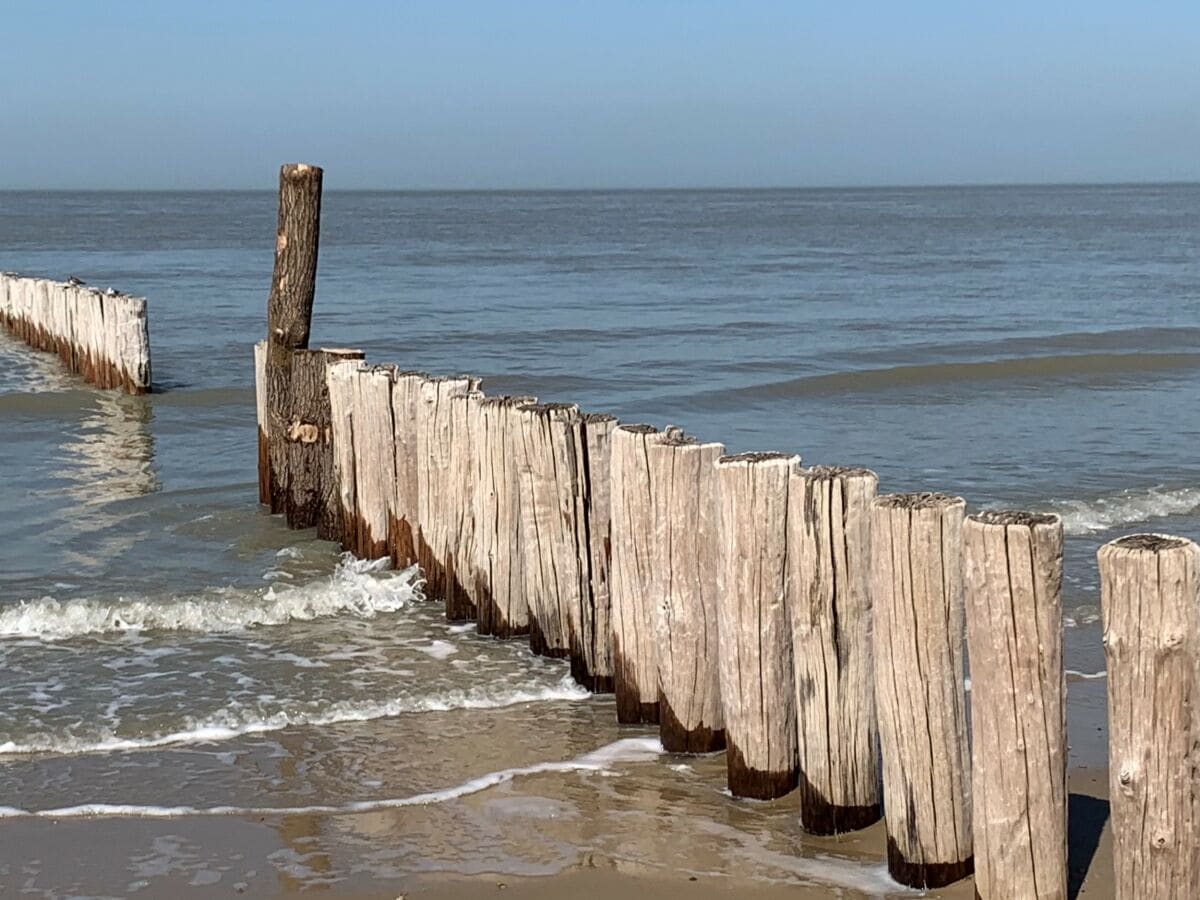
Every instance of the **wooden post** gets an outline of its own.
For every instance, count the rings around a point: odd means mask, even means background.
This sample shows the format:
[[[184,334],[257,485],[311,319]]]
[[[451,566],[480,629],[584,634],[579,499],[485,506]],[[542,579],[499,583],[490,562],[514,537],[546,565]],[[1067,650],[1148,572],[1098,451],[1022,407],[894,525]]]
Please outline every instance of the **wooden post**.
[[[472,390],[449,397],[450,439],[446,545],[444,563],[445,574],[444,595],[447,621],[473,621],[477,615],[474,593],[476,576],[475,525],[475,490],[481,478],[479,463],[478,432],[480,425],[480,404],[484,397],[481,392]]]
[[[611,602],[614,679],[618,722],[624,724],[658,724],[660,720],[658,672],[653,610],[656,599],[656,561],[653,557],[654,533],[648,447],[660,439],[660,433],[652,425],[617,425],[611,437]]]
[[[791,627],[786,604],[788,573],[787,545],[790,478],[799,465],[799,456],[777,453],[746,453],[721,457],[716,464],[719,482],[720,540],[718,627],[720,654],[719,674],[726,732],[728,784],[733,796],[766,799],[784,796],[798,784],[798,751]]]
[[[1112,541],[1099,549],[1102,612],[1109,687],[1109,774],[1116,900],[1163,900],[1195,896],[1200,885],[1200,660],[1200,547],[1189,539],[1142,533]]]
[[[336,497],[333,503],[325,537],[341,544],[342,548],[352,552],[357,536],[356,452],[353,417],[358,361],[340,361],[329,364],[326,369],[327,387],[330,402],[331,446],[336,488]]]
[[[1067,848],[1066,731],[1061,600],[1062,560],[1062,525],[1059,516],[1015,511],[988,511],[968,517],[964,526],[964,592],[971,673],[972,803],[976,893],[982,900],[1067,899]]]
[[[530,645],[535,654],[552,657],[569,657],[572,648],[571,637],[572,611],[580,606],[579,559],[576,542],[577,459],[574,438],[580,418],[578,407],[572,404],[531,404],[520,407],[523,440],[522,487],[522,544],[530,618]]]
[[[416,564],[418,560],[415,537],[420,519],[418,479],[419,460],[418,441],[418,424],[421,386],[429,377],[423,372],[406,371],[394,373],[392,388],[392,407],[395,483],[395,491],[389,508],[388,543],[393,565],[400,569]]]
[[[789,499],[789,590],[798,725],[800,812],[802,828],[813,834],[834,834],[864,828],[881,817],[871,638],[871,511],[878,487],[875,473],[865,469],[834,467],[805,468],[792,476]]]
[[[388,556],[388,530],[389,506],[394,494],[394,437],[391,400],[393,367],[360,364],[351,373],[353,391],[351,412],[355,461],[355,521],[349,550],[362,559],[377,559]]]
[[[537,402],[533,397],[500,396],[484,398],[480,403],[479,449],[481,480],[475,495],[477,578],[474,593],[477,606],[477,632],[506,638],[529,633],[529,612],[523,572],[520,471],[518,455],[522,448],[518,407]]]
[[[668,428],[661,438],[647,447],[654,540],[651,548],[658,571],[659,596],[653,606],[659,686],[660,737],[666,751],[680,753],[709,753],[726,748],[718,669],[719,652],[717,618],[720,541],[716,462],[726,449],[719,443],[701,443],[676,428]]]
[[[614,688],[612,641],[610,572],[611,564],[611,436],[618,423],[613,415],[590,413],[582,416],[572,436],[576,449],[576,541],[580,583],[580,604],[572,619],[571,665],[573,677],[577,682],[595,693],[612,693]]]
[[[283,512],[286,505],[285,484],[277,476],[286,468],[288,423],[285,418],[292,408],[290,393],[292,380],[293,352],[308,347],[317,266],[322,169],[304,164],[287,164],[280,171],[278,225],[273,277],[268,303],[267,357],[265,366],[268,457],[271,475],[265,478],[260,474],[260,483],[270,484],[272,492],[270,505],[272,512]]]
[[[273,492],[271,467],[267,434],[269,426],[269,418],[267,414],[267,395],[266,376],[267,342],[263,340],[256,343],[254,347],[258,452],[258,480],[259,504],[270,505]]]
[[[344,349],[296,350],[292,356],[291,383],[288,393],[291,409],[284,417],[286,421],[284,483],[279,490],[284,499],[283,510],[289,528],[300,529],[317,526],[325,515],[325,504],[335,496],[332,487],[334,481],[331,440],[330,404],[326,374],[327,364],[342,360],[363,360],[363,351]]]
[[[415,540],[418,562],[426,578],[427,592],[431,598],[446,598],[447,576],[446,563],[449,541],[451,490],[451,449],[452,433],[450,397],[479,388],[479,380],[464,375],[426,379],[421,382],[416,422],[418,511],[420,518]]]
[[[875,688],[882,759],[889,873],[900,883],[917,888],[941,887],[968,876],[973,868],[968,747],[966,737],[963,652],[962,531],[965,504],[961,498],[929,493],[883,495],[875,501],[872,514],[872,596],[874,611]]]

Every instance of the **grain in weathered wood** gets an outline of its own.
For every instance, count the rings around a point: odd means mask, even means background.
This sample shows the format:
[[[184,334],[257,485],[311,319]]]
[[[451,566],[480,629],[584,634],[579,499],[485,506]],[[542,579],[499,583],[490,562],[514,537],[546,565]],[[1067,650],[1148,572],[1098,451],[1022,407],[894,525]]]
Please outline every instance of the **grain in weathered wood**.
[[[877,477],[870,470],[840,467],[816,467],[793,473],[789,492],[789,591],[798,729],[800,816],[803,829],[814,834],[835,834],[867,827],[881,817],[871,638],[871,509],[877,493]]]
[[[614,680],[618,722],[623,724],[660,723],[659,684],[654,622],[654,606],[658,598],[656,562],[653,551],[655,541],[648,447],[662,438],[660,432],[650,425],[618,425],[612,433],[610,450],[611,556],[611,607]]]
[[[394,435],[391,400],[393,367],[361,364],[351,373],[352,403],[351,413],[355,453],[355,525],[349,548],[359,558],[376,559],[388,556],[388,522],[389,506],[394,495]]]
[[[1067,897],[1067,848],[1066,731],[1061,599],[1062,565],[1062,524],[1059,516],[1006,510],[982,512],[967,518],[964,527],[964,596],[971,675],[972,807],[976,893],[984,900],[1033,898],[1063,900]]]
[[[388,543],[394,567],[403,568],[416,564],[418,560],[415,537],[419,519],[418,469],[419,465],[418,434],[418,415],[422,383],[429,378],[425,373],[411,371],[395,372],[392,388],[392,405],[395,482],[395,490],[389,510]]]
[[[477,608],[477,632],[501,637],[525,636],[529,631],[529,607],[525,591],[524,564],[522,553],[521,497],[519,454],[523,448],[519,407],[536,403],[536,398],[521,396],[485,397],[480,403],[479,449],[480,481],[475,493],[476,551],[476,582],[474,592]]]
[[[415,536],[417,559],[426,579],[427,593],[430,597],[444,599],[447,592],[447,563],[452,507],[451,459],[452,447],[451,397],[478,389],[479,381],[471,376],[462,375],[425,379],[420,384],[416,422],[417,456],[418,526]]]
[[[653,605],[659,689],[660,737],[667,752],[704,753],[725,749],[725,737],[718,667],[718,590],[720,549],[716,462],[726,451],[721,443],[702,443],[670,427],[661,438],[647,447],[653,528],[653,562],[659,587]]]
[[[718,571],[718,604],[719,674],[726,735],[728,786],[733,796],[766,799],[781,797],[797,787],[798,769],[797,731],[791,626],[786,605],[788,574],[788,522],[790,479],[800,462],[799,456],[780,453],[745,453],[721,458],[716,462],[720,516],[720,561]]]
[[[970,764],[966,734],[963,651],[962,530],[965,504],[961,498],[929,493],[884,495],[876,499],[872,513],[872,600],[874,613],[875,689],[882,760],[889,872],[899,883],[920,888],[944,886],[969,875],[973,868],[970,793]]]
[[[485,396],[480,391],[467,391],[450,397],[450,470],[448,477],[447,533],[446,537],[444,602],[448,621],[469,621],[476,619],[475,584],[477,575],[476,554],[475,491],[481,479],[479,447],[480,405]]]
[[[291,369],[292,381],[288,393],[290,409],[283,417],[287,424],[285,439],[285,467],[280,476],[284,482],[281,493],[284,498],[283,512],[289,528],[300,529],[318,526],[325,513],[326,500],[335,496],[332,490],[333,478],[330,409],[326,370],[331,362],[343,360],[363,360],[363,351],[344,349],[294,350]]]
[[[576,443],[581,415],[575,404],[530,404],[519,407],[522,435],[521,489],[522,543],[530,621],[530,646],[535,654],[553,657],[570,657],[572,648],[572,622],[581,604],[581,582],[576,530],[579,514],[579,476]]]
[[[1200,663],[1200,546],[1187,539],[1164,535],[1142,534],[1114,540],[1099,549],[1102,612],[1109,692],[1109,773],[1115,895],[1118,900],[1163,900],[1196,896],[1200,879]]]

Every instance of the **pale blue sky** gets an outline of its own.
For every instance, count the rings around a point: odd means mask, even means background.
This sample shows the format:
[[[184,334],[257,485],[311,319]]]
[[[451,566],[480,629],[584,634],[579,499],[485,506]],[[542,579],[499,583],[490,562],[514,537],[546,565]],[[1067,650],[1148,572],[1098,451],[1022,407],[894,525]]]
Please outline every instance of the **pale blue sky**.
[[[582,0],[495,2],[197,2],[4,0],[0,69],[0,188],[271,188],[279,162],[301,160],[324,165],[329,188],[741,186],[1200,180],[1200,3],[1024,2],[745,2]]]

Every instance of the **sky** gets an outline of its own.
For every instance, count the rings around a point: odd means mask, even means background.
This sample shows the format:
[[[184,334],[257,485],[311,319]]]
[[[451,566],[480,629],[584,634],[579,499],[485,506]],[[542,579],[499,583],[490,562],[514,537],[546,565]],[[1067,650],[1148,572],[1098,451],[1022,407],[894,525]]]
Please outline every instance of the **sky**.
[[[340,2],[3,0],[0,70],[0,189],[112,189],[273,188],[279,163],[299,160],[324,166],[326,189],[460,189],[811,186],[1200,180],[1200,2],[930,2],[627,0]]]

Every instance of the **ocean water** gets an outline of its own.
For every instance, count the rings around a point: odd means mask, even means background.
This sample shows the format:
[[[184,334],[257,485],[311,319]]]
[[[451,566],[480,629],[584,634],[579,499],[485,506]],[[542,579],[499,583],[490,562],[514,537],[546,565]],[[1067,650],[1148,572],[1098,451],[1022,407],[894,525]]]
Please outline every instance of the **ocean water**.
[[[854,838],[832,846],[799,837],[789,803],[739,805],[721,794],[721,760],[662,757],[646,731],[616,729],[611,699],[589,697],[571,684],[563,665],[445,623],[420,597],[419,576],[344,557],[306,532],[291,532],[257,507],[252,345],[264,332],[276,213],[273,193],[0,193],[0,268],[113,286],[149,297],[156,393],[134,399],[93,390],[3,334],[0,343],[0,830],[26,824],[0,845],[0,883],[52,897],[87,888],[90,869],[37,854],[37,822],[70,821],[85,844],[103,834],[110,885],[136,891],[182,875],[218,893],[239,884],[252,893],[398,879],[420,871],[550,873],[600,854],[623,864],[827,884],[857,896],[887,892],[878,864],[856,855]],[[327,193],[312,342],[366,348],[370,359],[436,372],[477,373],[488,392],[524,392],[637,421],[678,425],[733,450],[792,450],[809,463],[865,464],[880,473],[881,491],[927,489],[961,493],[972,507],[1013,506],[1062,512],[1067,530],[1064,594],[1073,764],[1104,765],[1104,678],[1097,614],[1096,547],[1120,534],[1151,530],[1200,537],[1200,186],[531,193]],[[252,866],[242,844],[258,841],[270,864]],[[201,823],[221,819],[225,843]]]

